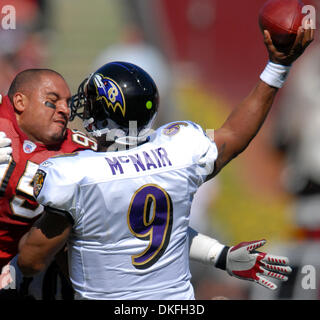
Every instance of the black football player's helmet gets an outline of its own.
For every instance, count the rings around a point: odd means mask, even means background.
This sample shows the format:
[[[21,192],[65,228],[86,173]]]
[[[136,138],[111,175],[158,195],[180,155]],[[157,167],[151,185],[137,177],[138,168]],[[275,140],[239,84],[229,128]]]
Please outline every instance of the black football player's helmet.
[[[70,120],[72,121],[75,116],[79,116],[83,121],[85,129],[93,135],[98,137],[104,134],[108,134],[111,130],[120,130],[124,136],[128,136],[132,135],[131,127],[136,129],[134,134],[139,135],[143,132],[150,129],[157,114],[159,102],[159,94],[155,83],[148,73],[141,68],[133,64],[125,62],[111,62],[103,66],[92,74],[80,84],[77,94],[72,97],[70,106],[71,110]]]

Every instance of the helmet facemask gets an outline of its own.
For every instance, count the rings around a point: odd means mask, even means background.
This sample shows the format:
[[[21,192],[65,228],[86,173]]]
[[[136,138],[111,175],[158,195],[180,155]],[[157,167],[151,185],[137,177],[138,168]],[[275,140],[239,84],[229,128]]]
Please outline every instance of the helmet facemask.
[[[87,102],[85,91],[85,86],[90,78],[85,78],[81,83],[78,88],[78,90],[77,94],[73,95],[71,98],[69,108],[70,106],[70,114],[69,121],[74,121],[75,117],[79,117],[80,119],[84,120],[84,109]]]

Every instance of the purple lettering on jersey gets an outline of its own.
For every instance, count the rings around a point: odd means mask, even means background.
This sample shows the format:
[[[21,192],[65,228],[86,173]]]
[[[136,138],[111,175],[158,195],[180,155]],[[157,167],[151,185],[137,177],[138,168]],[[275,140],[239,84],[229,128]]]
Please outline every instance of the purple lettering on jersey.
[[[151,167],[157,168],[156,164],[155,164],[150,156],[147,152],[143,151],[143,154],[145,159],[146,165],[148,170],[150,170]]]
[[[127,156],[119,156],[118,158],[121,163],[129,163],[130,160],[129,160]]]
[[[116,157],[113,157],[113,160],[110,159],[106,157],[105,158],[109,165],[113,175],[115,175],[119,172],[116,172],[116,170],[120,170],[120,174],[123,174],[123,169],[121,165]]]
[[[162,166],[159,158],[154,150],[151,150],[151,154],[152,153],[154,158],[156,159],[158,167],[161,168]]]
[[[164,167],[168,164],[170,166],[172,166],[172,164],[168,157],[168,155],[165,149],[161,147],[159,148],[157,148],[156,151],[159,157],[162,162],[162,164]]]
[[[146,169],[144,165],[141,160],[140,156],[137,153],[135,156],[131,155],[128,156],[131,160],[134,165],[137,172],[140,172],[139,166],[144,172]]]

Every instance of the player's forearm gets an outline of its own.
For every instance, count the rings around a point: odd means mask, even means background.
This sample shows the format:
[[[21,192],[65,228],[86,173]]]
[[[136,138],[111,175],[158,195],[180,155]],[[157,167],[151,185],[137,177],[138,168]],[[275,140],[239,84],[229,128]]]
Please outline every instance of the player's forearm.
[[[25,237],[23,241],[19,246],[19,255],[18,264],[22,272],[26,276],[31,276],[43,270],[53,259],[65,244],[72,227],[69,221],[63,216],[56,215],[52,213],[48,213],[49,208],[46,208],[40,219],[39,218]]]
[[[30,260],[20,259],[20,255],[19,254],[18,261],[18,265],[22,273],[25,277],[31,277],[39,273],[46,268],[46,264],[42,262],[44,261],[39,262],[38,260]]]
[[[270,86],[261,80],[260,80],[257,85],[243,101],[243,102],[234,109],[220,129],[216,130],[214,136],[214,140],[219,150],[219,156],[216,162],[216,166],[215,173],[219,172],[226,164],[243,151],[244,151],[251,141],[257,134],[260,128],[264,122],[270,110],[278,89]]]
[[[23,275],[27,277],[31,277],[39,273],[45,269],[51,262],[54,258],[58,249],[53,250],[49,252],[45,250],[40,246],[38,247],[34,245],[29,245],[27,244],[23,245],[18,257],[18,265]]]
[[[255,137],[266,118],[270,110],[278,89],[270,86],[260,80],[257,85],[243,102],[234,109],[223,125],[222,128],[230,131],[234,137],[233,146],[233,152],[235,155],[240,153],[247,147],[251,140]]]
[[[24,276],[29,277],[33,276],[43,270],[49,262],[49,259],[47,255],[42,254],[42,248],[41,243],[37,244],[37,243],[34,239],[38,238],[34,236],[38,231],[33,227],[21,240],[19,244],[19,248],[18,265],[20,269]]]

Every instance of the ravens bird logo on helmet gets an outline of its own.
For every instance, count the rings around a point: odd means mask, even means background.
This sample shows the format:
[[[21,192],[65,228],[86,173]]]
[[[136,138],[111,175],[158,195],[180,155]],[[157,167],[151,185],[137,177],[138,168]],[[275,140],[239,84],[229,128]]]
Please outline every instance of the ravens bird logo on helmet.
[[[125,100],[121,89],[117,83],[111,79],[109,78],[105,78],[101,75],[99,74],[95,74],[93,78],[94,84],[96,85],[97,93],[97,98],[95,99],[99,100],[104,99],[106,103],[106,105],[110,108],[115,112],[117,108],[119,108],[123,116],[125,116]]]

